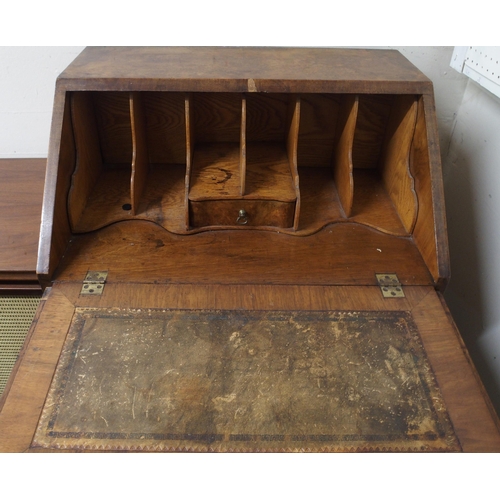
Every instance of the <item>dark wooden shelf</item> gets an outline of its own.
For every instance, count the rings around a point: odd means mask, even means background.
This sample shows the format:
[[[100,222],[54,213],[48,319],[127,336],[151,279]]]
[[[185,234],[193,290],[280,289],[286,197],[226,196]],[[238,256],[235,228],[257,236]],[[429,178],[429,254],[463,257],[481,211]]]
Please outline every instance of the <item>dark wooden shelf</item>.
[[[36,273],[37,253],[41,218],[43,189],[45,177],[46,159],[0,159],[0,290],[7,291],[40,290]]]

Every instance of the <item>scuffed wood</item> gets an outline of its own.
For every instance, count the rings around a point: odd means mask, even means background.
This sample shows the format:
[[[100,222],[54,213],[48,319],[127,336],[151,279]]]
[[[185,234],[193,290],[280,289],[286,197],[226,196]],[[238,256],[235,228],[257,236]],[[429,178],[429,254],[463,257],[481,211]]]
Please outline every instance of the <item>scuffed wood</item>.
[[[115,280],[124,283],[136,280],[141,282],[214,283],[246,283],[360,285],[375,282],[374,272],[395,272],[403,284],[433,284],[432,279],[417,249],[411,240],[380,233],[360,225],[345,223],[327,227],[310,237],[294,237],[269,231],[241,230],[207,231],[185,237],[171,234],[154,224],[137,221],[129,221],[106,227],[96,234],[77,235],[62,261],[57,278],[67,280],[85,274],[90,259],[98,269],[115,269]]]
[[[87,47],[60,76],[59,85],[67,90],[120,90],[124,91],[143,90],[147,87],[160,91],[235,92],[267,92],[318,93],[322,92],[383,94],[398,93],[426,93],[432,88],[432,82],[396,50],[336,49],[318,48],[240,47],[183,47]]]

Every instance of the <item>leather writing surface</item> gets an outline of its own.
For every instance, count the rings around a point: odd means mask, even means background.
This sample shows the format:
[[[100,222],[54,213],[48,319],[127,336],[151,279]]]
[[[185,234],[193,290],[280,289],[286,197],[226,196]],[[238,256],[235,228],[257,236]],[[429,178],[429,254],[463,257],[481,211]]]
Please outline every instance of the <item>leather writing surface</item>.
[[[117,309],[77,309],[36,434],[34,445],[49,448],[172,451],[247,451],[460,450],[411,314],[407,312],[240,311]]]

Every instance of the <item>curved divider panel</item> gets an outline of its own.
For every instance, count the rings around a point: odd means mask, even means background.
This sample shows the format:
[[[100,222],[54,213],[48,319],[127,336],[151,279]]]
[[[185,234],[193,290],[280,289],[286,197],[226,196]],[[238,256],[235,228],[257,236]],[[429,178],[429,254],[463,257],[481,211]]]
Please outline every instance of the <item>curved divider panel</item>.
[[[353,157],[354,197],[350,220],[373,228],[385,233],[400,236],[407,236],[413,232],[417,214],[417,200],[414,189],[414,181],[410,172],[409,163],[410,150],[414,134],[416,118],[416,101],[414,95],[360,95],[359,100],[358,118],[353,148]]]
[[[94,188],[102,171],[102,159],[92,94],[87,92],[76,92],[71,95],[71,110],[76,150],[76,166],[72,178],[68,198],[68,213],[71,226],[75,231]]]
[[[337,189],[340,202],[346,217],[350,217],[352,212],[354,186],[353,179],[353,171],[352,152],[358,109],[359,98],[355,95],[346,95],[342,102],[338,118],[336,144],[334,155],[334,179]]]
[[[146,184],[148,173],[148,157],[147,150],[146,127],[144,111],[141,95],[138,91],[130,93],[130,111],[132,134],[133,153],[132,156],[131,194],[132,215],[137,215],[139,211],[139,205],[144,188]]]
[[[300,191],[298,169],[298,143],[300,119],[300,106],[301,104],[300,97],[296,97],[294,102],[292,104],[292,117],[287,140],[287,150],[291,174],[296,194],[295,211],[293,227],[295,231],[299,228],[300,207]]]
[[[407,233],[412,233],[416,221],[418,207],[413,178],[410,172],[409,157],[416,123],[417,109],[417,101],[415,95],[402,95],[396,97],[389,120],[388,128],[380,167],[384,186],[392,201]]]

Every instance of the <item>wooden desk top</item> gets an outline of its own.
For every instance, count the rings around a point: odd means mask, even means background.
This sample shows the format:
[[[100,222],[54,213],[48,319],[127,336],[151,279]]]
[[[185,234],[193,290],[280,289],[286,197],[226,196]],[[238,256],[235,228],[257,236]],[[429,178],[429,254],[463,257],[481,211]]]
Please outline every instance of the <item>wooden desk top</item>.
[[[46,159],[0,159],[0,290],[12,290],[20,288],[38,288],[36,274],[37,253],[41,211],[45,173]]]
[[[57,85],[60,90],[141,90],[211,92],[317,92],[378,93],[428,93],[432,88],[432,82],[396,50],[387,50],[308,48],[230,47],[173,47],[90,47],[85,49],[59,77]]]

